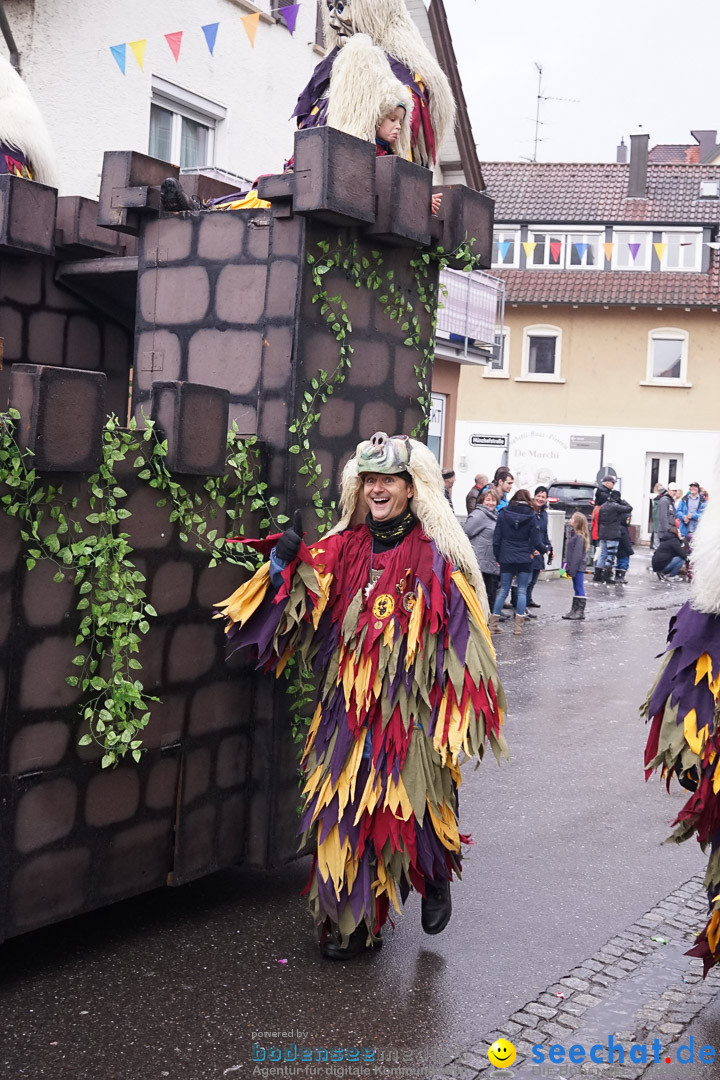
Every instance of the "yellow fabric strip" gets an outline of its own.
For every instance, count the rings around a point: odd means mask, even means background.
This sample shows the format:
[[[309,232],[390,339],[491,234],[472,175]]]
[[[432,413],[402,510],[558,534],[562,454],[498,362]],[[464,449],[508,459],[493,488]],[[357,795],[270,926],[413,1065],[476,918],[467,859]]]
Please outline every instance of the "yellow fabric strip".
[[[491,650],[491,655],[495,658],[495,651],[492,642],[491,636],[476,593],[470,585],[462,572],[458,570],[454,570],[451,576],[453,581],[459,590],[464,599],[468,609],[475,621],[480,628],[487,643]]]
[[[246,622],[259,607],[266,596],[270,581],[270,565],[268,561],[246,582],[237,589],[229,598],[213,606],[223,609],[216,614],[215,618],[228,617],[233,624],[241,626]]]
[[[683,722],[684,735],[687,742],[693,752],[699,756],[701,756],[706,736],[706,729],[702,729],[699,735],[697,731],[697,718],[695,709],[691,709],[685,716]]]

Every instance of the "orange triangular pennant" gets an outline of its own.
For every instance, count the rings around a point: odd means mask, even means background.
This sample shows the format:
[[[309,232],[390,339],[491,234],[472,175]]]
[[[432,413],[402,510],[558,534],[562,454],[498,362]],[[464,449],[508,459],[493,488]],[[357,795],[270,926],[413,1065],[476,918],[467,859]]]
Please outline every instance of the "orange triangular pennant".
[[[603,245],[604,248],[605,258],[607,261],[611,261],[614,247],[614,242],[605,242]]]
[[[656,242],[653,246],[659,261],[662,262],[665,252],[667,248],[667,243]]]
[[[183,35],[183,31],[175,32],[164,35],[170,49],[176,62],[178,61]]]
[[[143,66],[146,47],[146,39],[142,39],[133,42],[129,42],[128,44],[141,70],[143,70]]]
[[[260,12],[251,14],[242,17],[242,22],[252,47],[254,47],[254,42],[256,33],[260,18]]]

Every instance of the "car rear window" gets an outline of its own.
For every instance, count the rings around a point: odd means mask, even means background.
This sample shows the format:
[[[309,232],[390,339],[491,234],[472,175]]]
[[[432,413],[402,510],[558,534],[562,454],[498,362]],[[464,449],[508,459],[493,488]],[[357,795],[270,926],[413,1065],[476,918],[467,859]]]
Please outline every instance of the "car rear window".
[[[571,501],[592,501],[594,496],[594,487],[591,485],[555,484],[550,487],[549,492],[550,496],[566,502]]]

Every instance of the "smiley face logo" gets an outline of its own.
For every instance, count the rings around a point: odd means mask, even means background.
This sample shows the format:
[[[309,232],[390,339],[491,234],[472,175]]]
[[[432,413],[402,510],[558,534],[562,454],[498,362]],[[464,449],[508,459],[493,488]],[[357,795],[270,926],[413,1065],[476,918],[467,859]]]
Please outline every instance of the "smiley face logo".
[[[491,1064],[499,1069],[506,1068],[512,1065],[516,1058],[516,1050],[513,1044],[508,1040],[502,1038],[495,1041],[488,1049],[488,1058]]]
[[[381,594],[375,601],[373,607],[373,613],[376,619],[384,619],[388,618],[393,614],[395,606],[395,602],[392,596],[388,594]]]

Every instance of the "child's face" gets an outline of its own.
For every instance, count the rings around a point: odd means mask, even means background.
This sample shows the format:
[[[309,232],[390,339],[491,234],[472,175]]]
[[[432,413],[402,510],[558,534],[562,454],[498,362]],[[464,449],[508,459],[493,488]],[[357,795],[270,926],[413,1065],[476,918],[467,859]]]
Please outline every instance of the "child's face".
[[[397,142],[405,115],[404,111],[401,107],[397,107],[380,122],[377,128],[377,135],[381,138],[390,143]]]

